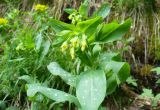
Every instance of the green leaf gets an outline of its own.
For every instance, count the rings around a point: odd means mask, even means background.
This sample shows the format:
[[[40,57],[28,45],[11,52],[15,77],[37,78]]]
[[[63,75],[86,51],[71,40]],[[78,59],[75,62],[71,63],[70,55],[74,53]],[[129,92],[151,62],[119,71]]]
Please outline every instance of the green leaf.
[[[94,55],[97,56],[101,51],[102,50],[100,45],[98,44],[97,44],[93,47],[93,51],[92,49]]]
[[[51,62],[47,67],[48,69],[53,75],[61,77],[68,85],[75,87],[76,85],[76,77],[72,75],[70,75],[72,74],[68,72],[63,69],[59,66],[60,65],[55,62]]]
[[[60,32],[64,30],[74,30],[75,28],[75,26],[74,25],[65,23],[58,20],[52,19],[51,19],[49,23],[49,25],[53,28],[55,32]]]
[[[131,76],[127,78],[129,79],[126,80],[127,83],[132,85],[136,87],[137,87],[137,83],[135,82],[138,81]]]
[[[117,78],[116,74],[114,74],[111,70],[112,74],[108,79],[107,77],[107,90],[106,95],[110,95],[111,94],[116,90],[117,84]]]
[[[79,9],[79,13],[85,18],[89,17],[88,16],[89,8],[89,1],[87,0],[85,0],[81,5]]]
[[[40,102],[32,101],[31,104],[30,110],[40,110],[41,106],[40,107]]]
[[[42,33],[39,33],[36,38],[35,41],[35,47],[36,51],[39,51],[40,48],[42,43],[43,37],[42,38]]]
[[[116,40],[120,40],[129,30],[131,25],[131,19],[126,20],[123,24],[118,25],[120,24],[113,23],[104,25],[104,26],[100,32],[98,36],[99,36],[101,42],[106,42],[104,43],[112,42]]]
[[[108,71],[113,70],[114,73],[117,74],[118,78],[121,82],[123,82],[129,77],[130,73],[130,67],[128,63],[124,62],[119,62],[121,61],[121,57],[119,53],[104,53],[102,54],[101,54],[99,59],[100,61],[99,60],[100,64],[100,67],[104,69],[106,73],[107,72],[110,72]]]
[[[160,84],[160,79],[159,79],[155,82],[158,84]]]
[[[39,64],[41,65],[42,62],[45,56],[48,54],[50,46],[51,45],[49,40],[47,40],[43,45],[43,50],[40,57]]]
[[[106,54],[102,54],[100,58],[100,67],[105,70],[105,71],[107,78],[107,95],[108,95],[114,92],[118,84],[123,83],[121,82],[127,81],[125,80],[129,77],[130,73],[130,67],[128,63],[124,62],[119,62],[115,60],[119,59],[118,56],[120,54],[113,53],[115,54],[111,53],[110,54],[104,53]]]
[[[6,106],[6,103],[4,101],[0,100],[0,110],[5,110]]]
[[[160,99],[160,93],[156,95],[155,98],[158,102]]]
[[[109,4],[107,3],[103,3],[105,4],[102,4],[100,8],[96,11],[93,13],[93,17],[102,16],[100,17],[104,18],[109,15],[110,11],[110,7],[111,8]]]
[[[100,105],[104,99],[105,98],[106,88],[106,81],[105,72],[104,74],[103,70],[89,70],[91,71],[87,71],[83,73],[82,73],[79,79],[79,82],[77,83],[76,92],[77,98],[78,98],[83,110],[97,110]]]
[[[4,110],[20,110],[20,109],[14,106],[10,106],[12,107],[8,107],[7,109]]]
[[[100,106],[98,110],[109,110],[109,108],[108,107],[104,107]]]
[[[102,65],[106,65],[107,62],[112,61],[121,61],[121,57],[119,53],[115,53],[109,52],[111,53],[102,53],[100,56],[100,61]]]
[[[96,40],[99,41],[103,39],[112,32],[117,29],[120,25],[116,22],[114,22],[107,24],[103,24],[100,28],[96,37]]]
[[[105,67],[106,69],[110,69],[113,70],[114,74],[116,74],[118,79],[116,80],[120,80],[118,81],[123,82],[127,80],[127,79],[130,75],[130,67],[128,63],[124,62],[121,62],[111,61],[107,63]]]
[[[154,96],[151,89],[143,89],[143,93],[138,97],[148,99],[153,99],[154,97]]]
[[[78,56],[84,64],[89,65],[87,66],[92,66],[92,62],[90,58],[91,56],[86,52],[81,52],[81,51],[80,49],[77,53]]]
[[[103,22],[101,21],[103,21],[101,17],[98,17],[84,21],[78,23],[77,26],[81,32],[85,33],[88,37],[89,37],[95,33],[99,24]]]
[[[71,14],[75,12],[76,13],[78,11],[72,8],[65,8],[64,11],[69,14]]]
[[[38,84],[28,84],[27,87],[27,96],[32,97],[33,97],[37,94],[35,93],[40,93],[47,97],[48,98],[55,101],[59,103],[59,102],[63,102],[68,101],[72,103],[73,103],[79,107],[80,107],[80,105],[78,99],[74,96],[69,94],[62,91],[61,91],[54,89],[46,87],[41,86]]]
[[[53,42],[53,44],[54,46],[58,46],[68,39],[74,35],[74,32],[69,30],[66,30],[56,33],[55,37],[56,37]]]
[[[44,43],[43,48],[44,48],[42,54],[43,57],[47,55],[50,47],[50,41],[48,40]]]
[[[8,60],[8,62],[19,62],[25,59],[26,58],[18,58],[14,59]]]
[[[100,42],[95,42],[100,40],[98,40],[99,38],[99,34],[103,26],[103,23],[102,23],[98,25],[96,31],[94,35],[88,39],[88,42],[92,44],[90,45],[95,44],[100,44]]]
[[[160,73],[160,67],[155,67],[157,68],[154,68],[150,71],[155,71],[157,74],[158,76]]]
[[[28,84],[32,84],[35,83],[34,79],[28,75],[24,75],[18,78],[20,80],[25,80]]]
[[[154,98],[154,99],[152,103],[152,107],[157,107],[160,100],[160,94],[157,94]]]

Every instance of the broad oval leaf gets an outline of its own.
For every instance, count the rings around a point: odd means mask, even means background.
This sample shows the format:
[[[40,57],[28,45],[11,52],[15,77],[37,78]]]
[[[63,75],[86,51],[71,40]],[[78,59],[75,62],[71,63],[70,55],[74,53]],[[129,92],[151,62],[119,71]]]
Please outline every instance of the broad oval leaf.
[[[39,67],[41,65],[43,60],[48,53],[49,51],[50,45],[51,45],[49,40],[45,41],[47,42],[44,42],[43,46],[43,50],[40,56],[39,63]]]
[[[51,45],[49,40],[47,40],[43,45],[43,49],[44,47],[42,54],[43,57],[47,55],[49,50],[50,46]]]
[[[49,23],[49,25],[53,28],[56,33],[59,32],[63,31],[64,30],[74,30],[75,28],[75,26],[71,24],[68,24],[64,22],[58,21],[60,20],[51,19]]]
[[[107,3],[103,3],[105,4],[102,4],[100,8],[96,11],[93,13],[93,17],[100,16],[103,18],[104,18],[109,15],[110,11],[110,7],[111,8],[109,4]]]
[[[83,110],[98,110],[98,108],[104,99],[105,98],[106,90],[106,81],[105,72],[104,74],[103,70],[89,70],[91,71],[87,71],[83,73],[82,74],[79,78],[79,82],[77,83],[76,90],[76,94],[79,101],[81,105],[82,109]]]
[[[61,77],[65,82],[71,86],[75,87],[76,85],[76,76],[70,75],[72,74],[68,72],[63,69],[59,66],[60,65],[55,62],[51,62],[47,67],[50,72],[54,75]]]
[[[100,54],[100,61],[101,65],[106,65],[107,62],[114,61],[121,61],[121,57],[119,53],[111,53],[113,52],[105,53],[107,52]]]
[[[117,78],[116,74],[112,74],[107,80],[107,88],[106,95],[108,95],[112,94],[115,90],[117,86],[117,82],[116,78]]]
[[[74,96],[70,94],[66,93],[65,92],[50,88],[41,86],[38,84],[27,84],[27,96],[32,97],[34,97],[36,93],[40,93],[49,98],[50,99],[51,99],[59,103],[59,102],[63,102],[68,101],[72,103],[73,103],[79,107],[80,107],[80,105],[78,99]]]
[[[85,18],[89,17],[88,16],[89,6],[89,1],[87,0],[85,0],[81,5],[79,9],[79,13]]]
[[[93,48],[93,50],[92,51],[95,56],[99,56],[98,55],[102,49],[100,45],[98,44],[96,44]]]
[[[107,95],[108,95],[114,92],[118,84],[122,83],[122,82],[126,81],[130,74],[130,67],[128,63],[124,62],[119,62],[118,63],[119,59],[117,55],[119,54],[115,54],[111,53],[113,54],[105,54],[101,55],[100,63],[101,69],[102,67],[105,71],[107,78]]]
[[[76,14],[77,10],[76,9],[70,8],[65,8],[64,11],[69,14],[71,14],[75,12]]]
[[[117,28],[121,25],[116,22],[112,22],[112,23],[101,25],[103,26],[99,28],[101,28],[96,37],[96,40],[102,40],[103,39],[112,32],[117,29]]]
[[[36,38],[35,41],[35,47],[36,51],[39,51],[42,43],[43,38],[42,33],[39,33]]]
[[[103,19],[101,17],[98,17],[84,21],[78,23],[77,26],[81,32],[83,32],[89,37],[95,33],[99,24],[102,23]]]
[[[119,40],[129,31],[131,24],[131,19],[127,19],[124,23],[119,25],[120,24],[112,23],[114,24],[112,27],[112,24],[108,25],[110,24],[106,24],[106,26],[104,26],[100,32],[100,34],[98,35],[100,39],[101,38],[100,42],[109,43],[107,42],[112,42],[118,40]]]
[[[117,81],[118,81],[117,84],[119,81],[122,82],[126,81],[130,74],[130,67],[128,63],[124,62],[111,61],[107,63],[105,68],[107,69],[111,69],[114,73],[115,74],[116,74],[118,78]]]

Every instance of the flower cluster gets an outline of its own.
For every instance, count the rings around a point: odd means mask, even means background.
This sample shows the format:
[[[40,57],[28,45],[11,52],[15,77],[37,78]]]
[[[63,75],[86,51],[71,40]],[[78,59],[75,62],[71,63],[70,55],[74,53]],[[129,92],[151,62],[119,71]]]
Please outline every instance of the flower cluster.
[[[37,4],[34,8],[36,11],[43,12],[49,8],[45,5]]]
[[[83,35],[81,39],[77,36],[76,36],[69,41],[62,42],[64,43],[61,45],[61,50],[64,54],[65,50],[66,52],[69,47],[70,51],[70,54],[72,59],[76,58],[75,57],[75,53],[76,49],[81,48],[82,53],[86,48],[87,46],[87,39],[86,41],[87,37],[86,35]]]
[[[82,21],[82,15],[81,15],[77,13],[72,13],[69,17],[69,18],[72,22],[72,24],[76,24],[78,22]]]
[[[4,25],[2,26],[7,25],[8,21],[8,20],[4,18],[0,18],[0,25]]]

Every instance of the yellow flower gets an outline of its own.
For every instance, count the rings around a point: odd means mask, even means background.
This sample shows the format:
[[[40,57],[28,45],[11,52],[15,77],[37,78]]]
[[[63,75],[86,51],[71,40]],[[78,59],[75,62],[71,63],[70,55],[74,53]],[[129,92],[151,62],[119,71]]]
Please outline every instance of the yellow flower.
[[[71,48],[70,51],[71,58],[74,59],[75,57],[75,53],[74,48]]]
[[[87,42],[86,41],[87,37],[88,36],[84,35],[82,37],[81,47],[81,51],[84,51],[87,46]]]
[[[49,8],[45,5],[38,4],[33,8],[37,11],[43,12],[47,9]]]
[[[83,40],[81,43],[81,51],[84,51],[87,46],[86,40]]]
[[[64,52],[68,47],[68,46],[67,42],[64,42],[61,46],[61,51]]]
[[[75,49],[76,46],[77,48],[79,44],[79,40],[78,37],[75,37],[70,40],[70,41],[72,45]]]
[[[0,18],[0,25],[6,25],[8,22],[8,20],[4,18]]]

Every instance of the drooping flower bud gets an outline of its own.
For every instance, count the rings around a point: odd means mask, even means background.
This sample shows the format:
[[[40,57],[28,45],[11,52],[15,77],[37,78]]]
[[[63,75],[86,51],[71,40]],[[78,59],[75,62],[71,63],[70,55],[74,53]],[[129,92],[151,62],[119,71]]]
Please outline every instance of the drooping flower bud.
[[[75,57],[75,53],[74,48],[71,48],[70,51],[71,58],[74,59]]]
[[[87,36],[85,35],[82,36],[81,47],[81,51],[84,51],[86,49],[87,45],[87,40],[86,42]]]
[[[73,38],[70,40],[70,41],[72,45],[72,47],[76,48],[77,47],[79,46],[79,40],[77,36]]]
[[[61,51],[64,52],[68,47],[68,43],[65,41],[61,46]]]

